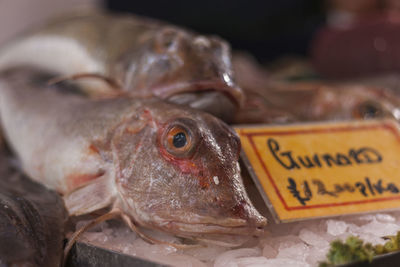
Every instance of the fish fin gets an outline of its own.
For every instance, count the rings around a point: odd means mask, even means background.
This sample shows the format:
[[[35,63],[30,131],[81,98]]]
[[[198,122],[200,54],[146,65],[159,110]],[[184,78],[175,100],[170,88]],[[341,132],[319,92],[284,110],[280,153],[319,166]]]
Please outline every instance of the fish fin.
[[[58,76],[51,79],[46,83],[49,85],[53,85],[62,82],[71,80],[76,81],[83,79],[89,79],[87,78],[95,79],[99,80],[107,84],[107,90],[94,90],[90,88],[82,88],[82,90],[90,96],[95,96],[106,97],[115,96],[119,95],[123,91],[120,83],[116,80],[110,77],[97,73],[77,73],[70,75],[62,76]]]
[[[111,206],[116,195],[112,191],[109,176],[106,174],[81,187],[64,196],[63,198],[68,211],[70,216],[76,216],[89,213],[99,209]]]
[[[69,239],[64,249],[63,262],[62,266],[65,266],[66,261],[69,253],[72,247],[82,233],[95,226],[104,221],[112,219],[120,215],[122,213],[117,209],[113,209],[107,213],[100,216],[91,221],[73,233],[71,237]]]
[[[199,244],[192,245],[172,243],[160,240],[155,239],[145,234],[138,229],[138,228],[126,214],[122,213],[121,212],[120,216],[129,227],[129,228],[141,237],[142,239],[151,244],[161,244],[168,245],[174,247],[178,249],[188,249],[195,248],[204,247],[203,245]]]

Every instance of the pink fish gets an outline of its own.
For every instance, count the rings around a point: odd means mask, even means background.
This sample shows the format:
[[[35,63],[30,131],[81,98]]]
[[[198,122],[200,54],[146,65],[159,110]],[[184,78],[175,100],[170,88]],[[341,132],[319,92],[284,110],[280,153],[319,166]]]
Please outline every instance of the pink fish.
[[[121,215],[134,231],[139,226],[165,231],[186,237],[196,237],[206,234],[232,234],[251,235],[261,233],[266,221],[253,206],[246,193],[242,183],[239,164],[240,142],[235,132],[222,121],[204,112],[163,102],[155,98],[139,99],[125,96],[109,99],[91,99],[70,93],[78,88],[63,83],[47,87],[46,81],[52,76],[35,70],[23,68],[6,71],[0,75],[0,117],[6,138],[20,160],[24,171],[33,179],[62,194],[69,214],[73,216],[86,214],[106,208],[112,211],[106,216]],[[153,240],[142,234],[147,240]]]
[[[364,119],[392,118],[400,120],[400,96],[396,91],[384,86],[378,86],[370,81],[344,82],[323,81],[303,82],[291,82],[274,79],[263,69],[246,57],[237,57],[235,67],[239,71],[238,82],[246,94],[246,102],[242,109],[238,112],[234,121],[238,123],[284,123],[304,121],[318,121]]]
[[[19,65],[31,65],[57,73],[63,77],[90,77],[80,84],[89,94],[104,95],[127,93],[137,97],[146,97],[155,96],[179,104],[183,104],[206,111],[226,120],[230,120],[238,107],[244,103],[243,91],[234,82],[229,45],[223,40],[214,36],[203,36],[181,28],[157,21],[130,15],[120,16],[94,13],[94,14],[79,14],[55,20],[12,41],[0,51],[0,68],[3,69]],[[103,77],[109,84],[92,79]],[[114,87],[120,87],[116,91]]]

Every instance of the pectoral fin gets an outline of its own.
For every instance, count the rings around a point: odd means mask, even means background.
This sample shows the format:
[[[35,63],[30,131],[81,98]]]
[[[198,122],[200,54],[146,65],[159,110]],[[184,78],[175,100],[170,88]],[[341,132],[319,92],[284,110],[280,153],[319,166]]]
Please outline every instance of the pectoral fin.
[[[69,194],[64,196],[65,205],[68,211],[71,216],[76,216],[90,213],[97,210],[111,206],[116,196],[116,192],[113,188],[110,177],[106,174],[77,189]]]

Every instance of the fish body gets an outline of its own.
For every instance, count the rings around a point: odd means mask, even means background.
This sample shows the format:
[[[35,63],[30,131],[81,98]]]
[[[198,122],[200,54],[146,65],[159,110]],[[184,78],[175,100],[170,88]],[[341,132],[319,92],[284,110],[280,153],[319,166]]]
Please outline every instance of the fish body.
[[[140,17],[94,13],[73,15],[55,20],[12,41],[0,50],[0,70],[19,65],[29,65],[34,66],[63,75],[70,75],[82,73],[91,73],[103,75],[116,81],[122,86],[122,90],[137,97],[145,97],[154,96],[169,100],[175,103],[187,105],[201,109],[228,120],[239,106],[243,104],[244,97],[242,91],[234,82],[229,45],[220,38],[213,36],[203,36],[184,29],[157,21]],[[107,84],[89,81],[84,83],[82,87],[100,94],[111,91]],[[220,108],[221,103],[225,109]]]
[[[40,71],[25,68],[6,71],[0,75],[0,116],[6,138],[19,158],[26,173],[35,180],[62,194],[70,215],[86,214],[107,207],[117,207],[130,217],[136,224],[150,228],[154,228],[184,236],[189,236],[207,233],[238,234],[254,234],[266,224],[266,219],[259,214],[249,200],[242,183],[239,164],[240,142],[233,130],[220,120],[204,112],[163,102],[155,98],[140,99],[129,97],[106,99],[91,99],[65,92],[68,86],[61,84],[46,86],[49,76]]]
[[[0,156],[1,160],[0,165],[0,265],[5,264],[5,266],[41,266],[46,267],[59,266],[61,262],[62,258],[65,225],[67,217],[67,213],[62,200],[56,192],[50,191],[43,186],[32,181],[12,166],[10,158],[3,147],[0,150]]]

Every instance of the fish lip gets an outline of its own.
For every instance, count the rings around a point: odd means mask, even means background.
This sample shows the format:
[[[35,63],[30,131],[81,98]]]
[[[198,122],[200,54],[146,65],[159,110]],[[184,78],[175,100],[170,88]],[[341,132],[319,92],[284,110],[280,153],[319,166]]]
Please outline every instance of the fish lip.
[[[245,95],[242,89],[238,86],[232,82],[228,83],[222,80],[202,80],[198,81],[184,82],[175,83],[165,86],[156,86],[152,88],[152,90],[156,96],[165,99],[181,93],[196,92],[214,91],[221,92],[227,96],[236,105],[240,108],[244,106],[245,99]]]
[[[265,231],[264,227],[250,226],[247,225],[229,226],[219,224],[205,223],[192,223],[172,221],[166,224],[163,228],[165,227],[169,230],[176,233],[178,235],[187,236],[191,235],[212,234],[235,235],[252,235],[257,236],[264,235]]]

